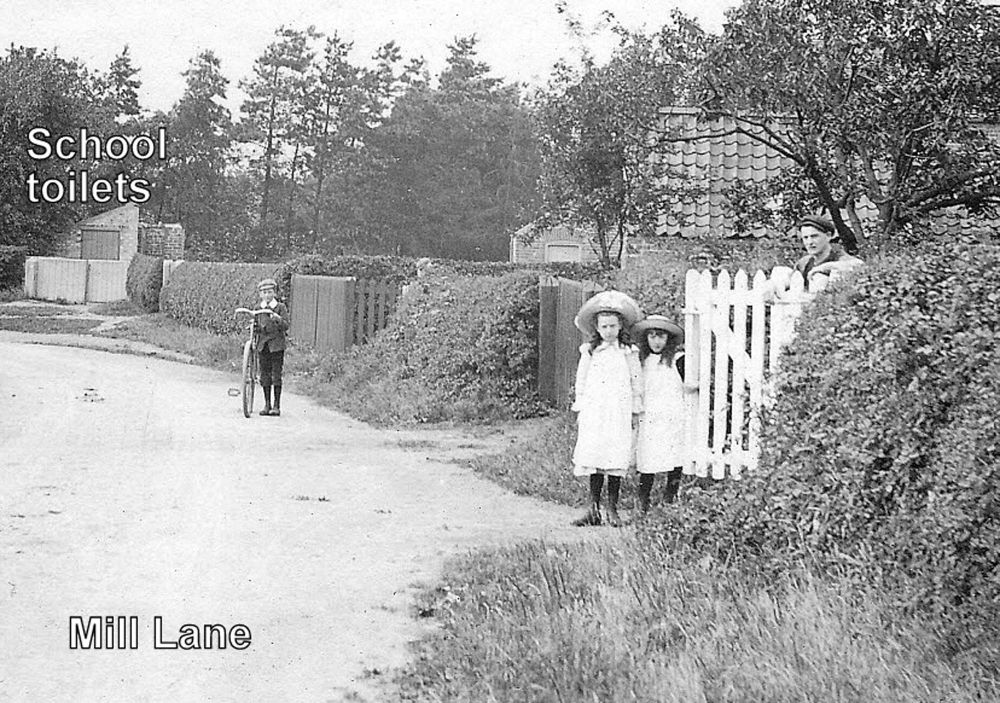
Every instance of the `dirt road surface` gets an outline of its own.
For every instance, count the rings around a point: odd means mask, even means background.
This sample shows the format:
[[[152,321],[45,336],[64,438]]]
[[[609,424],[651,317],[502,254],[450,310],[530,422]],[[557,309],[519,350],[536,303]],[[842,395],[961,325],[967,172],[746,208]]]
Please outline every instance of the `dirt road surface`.
[[[0,699],[16,701],[379,701],[380,680],[390,668],[406,662],[407,642],[421,636],[423,626],[410,612],[417,583],[433,583],[446,557],[469,548],[533,537],[572,538],[570,510],[514,496],[435,455],[434,442],[369,427],[287,393],[282,418],[244,417],[229,390],[238,384],[234,376],[159,359],[0,341],[0,652]],[[70,616],[138,616],[137,650],[70,650]],[[248,650],[154,650],[153,617],[162,616],[162,641],[177,640],[182,624],[247,625],[253,638]]]

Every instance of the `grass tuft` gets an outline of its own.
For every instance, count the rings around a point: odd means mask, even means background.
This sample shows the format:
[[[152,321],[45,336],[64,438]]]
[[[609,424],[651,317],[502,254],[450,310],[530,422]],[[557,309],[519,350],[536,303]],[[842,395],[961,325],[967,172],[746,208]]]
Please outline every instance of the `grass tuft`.
[[[90,312],[97,315],[106,316],[136,316],[145,314],[144,310],[128,299],[122,299],[122,300],[93,304],[89,308]]]

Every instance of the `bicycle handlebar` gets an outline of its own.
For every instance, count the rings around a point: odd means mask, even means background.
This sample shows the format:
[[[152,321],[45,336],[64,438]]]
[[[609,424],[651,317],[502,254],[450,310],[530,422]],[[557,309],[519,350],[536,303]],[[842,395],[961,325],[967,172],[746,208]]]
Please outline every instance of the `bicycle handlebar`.
[[[240,307],[235,310],[235,313],[245,313],[254,315],[262,313],[271,313],[274,311],[270,309],[261,309],[253,310],[246,308]]]

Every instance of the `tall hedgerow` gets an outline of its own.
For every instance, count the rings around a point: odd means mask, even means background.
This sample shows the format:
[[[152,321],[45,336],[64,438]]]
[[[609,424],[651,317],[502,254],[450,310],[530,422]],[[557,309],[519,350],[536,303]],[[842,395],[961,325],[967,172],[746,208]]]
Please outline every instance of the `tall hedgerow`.
[[[172,272],[167,285],[163,287],[160,296],[160,310],[185,324],[221,334],[235,333],[245,329],[247,318],[238,318],[234,312],[237,307],[253,306],[257,298],[256,286],[262,278],[275,276],[277,264],[218,263],[213,262],[183,262]],[[279,297],[286,293],[279,286]]]
[[[163,257],[153,256],[137,253],[130,262],[126,279],[126,292],[130,300],[136,305],[148,312],[159,312],[159,297],[162,286],[163,270]]]
[[[783,357],[775,404],[765,418],[760,469],[742,482],[731,482],[690,502],[670,519],[699,548],[724,551],[778,572],[802,563],[850,577],[859,585],[885,588],[902,608],[934,613],[968,633],[974,622],[989,629],[1000,601],[1000,436],[995,415],[1000,403],[996,370],[1000,367],[1000,296],[992,276],[1000,263],[1000,248],[971,243],[930,243],[868,265],[850,285],[818,299],[799,321],[797,337]]]
[[[320,372],[321,378],[335,385],[342,405],[362,419],[382,423],[518,418],[538,413],[542,407],[537,394],[537,330],[538,322],[537,273],[517,272],[494,277],[428,274],[413,284],[395,312],[392,323],[369,343],[352,349],[345,354],[328,357]]]
[[[25,263],[28,253],[28,246],[0,245],[0,289],[12,289],[20,287],[23,283],[25,274]]]

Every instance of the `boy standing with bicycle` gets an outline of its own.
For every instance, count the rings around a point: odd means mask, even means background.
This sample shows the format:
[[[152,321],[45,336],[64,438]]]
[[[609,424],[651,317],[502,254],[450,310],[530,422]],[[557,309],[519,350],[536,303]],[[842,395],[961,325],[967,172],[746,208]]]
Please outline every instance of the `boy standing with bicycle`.
[[[276,299],[276,281],[268,277],[257,284],[260,297],[259,309],[268,309],[269,313],[257,313],[257,336],[255,342],[259,360],[260,380],[265,399],[265,407],[259,413],[264,416],[280,416],[283,360],[286,343],[286,332],[289,327],[289,319],[287,306]],[[272,405],[272,386],[274,392]]]

